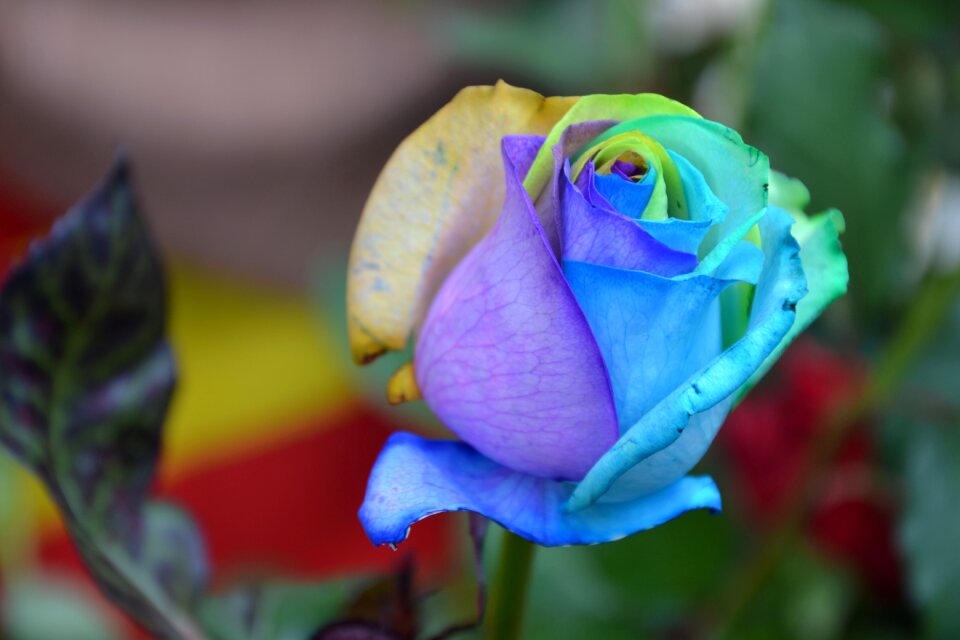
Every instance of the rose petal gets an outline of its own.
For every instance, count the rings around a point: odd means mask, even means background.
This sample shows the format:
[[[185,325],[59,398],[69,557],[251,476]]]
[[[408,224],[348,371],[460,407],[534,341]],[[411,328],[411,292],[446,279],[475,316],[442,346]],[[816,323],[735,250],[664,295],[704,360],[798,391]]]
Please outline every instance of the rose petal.
[[[607,492],[623,476],[623,482],[635,484],[637,490],[652,491],[651,478],[660,484],[681,477],[700,459],[723,420],[712,419],[690,419],[727,401],[780,344],[794,323],[797,303],[806,295],[807,290],[797,242],[789,233],[793,220],[781,210],[771,208],[759,223],[766,263],[756,289],[748,332],[734,344],[668,395],[632,426],[589,472],[570,498],[567,509],[574,511],[586,508]]]
[[[617,212],[631,218],[640,219],[653,193],[657,175],[655,168],[651,167],[642,181],[635,182],[615,174],[594,177],[596,189]]]
[[[524,186],[530,194],[539,194],[548,183],[553,170],[554,159],[551,154],[552,147],[560,140],[562,134],[569,126],[579,123],[600,120],[613,120],[624,121],[666,114],[699,117],[692,109],[678,102],[657,94],[635,94],[607,95],[595,94],[580,98],[559,120],[549,133],[545,144],[538,155],[524,181]]]
[[[491,228],[499,212],[504,193],[500,173],[499,146],[502,135],[514,133],[546,134],[577,98],[545,98],[534,92],[500,83],[493,87],[468,87],[399,145],[381,173],[365,207],[352,248],[348,277],[348,323],[351,347],[356,361],[367,362],[387,350],[403,348],[413,327],[422,316],[437,287],[465,253]]]
[[[561,200],[563,243],[562,254],[565,262],[569,260],[596,264],[625,269],[644,271],[668,277],[691,272],[697,265],[696,255],[674,251],[654,238],[632,219],[618,213],[597,207],[588,202],[581,190],[570,182],[567,165],[564,169],[562,179],[563,190]],[[592,190],[593,167],[589,165],[577,182],[583,182]]]
[[[644,232],[641,237],[648,242],[648,236],[653,236],[654,244],[649,250],[662,251],[661,247],[673,248],[670,243],[679,244],[691,250],[660,256],[661,264],[655,267],[643,266],[644,252],[629,235],[636,231],[623,224],[624,216],[614,211],[603,195],[596,190],[593,165],[588,163],[577,179],[574,195],[580,194],[594,216],[587,217],[582,214],[583,203],[569,196],[564,205],[564,222],[569,216],[571,229],[564,232],[574,252],[567,251],[564,255],[565,259],[630,269],[642,270],[669,277],[707,275],[722,279],[756,283],[763,266],[763,255],[756,245],[739,239],[764,215],[763,210],[742,225],[709,254],[707,264],[697,264],[693,272],[685,267],[711,225],[724,219],[726,207],[710,193],[698,171],[677,154],[670,154],[683,166],[684,186],[690,185],[691,200],[699,216],[709,216],[703,220],[635,221]],[[602,251],[594,251],[592,245],[595,241],[601,250],[609,245],[611,254],[617,254],[617,258],[608,258]],[[607,238],[606,225],[616,225]],[[660,236],[664,236],[669,242],[662,242],[650,229]],[[622,251],[617,249],[618,241],[626,245]],[[608,222],[604,217],[613,218],[614,222]]]
[[[704,508],[719,512],[721,505],[720,494],[710,477],[685,477],[657,492],[633,500],[618,502],[600,502],[575,513],[567,513],[563,507],[572,490],[571,484],[527,475],[497,464],[461,442],[427,440],[407,433],[396,433],[389,440],[380,455],[370,476],[366,496],[359,515],[365,530],[374,544],[398,544],[406,538],[410,527],[420,520],[436,513],[465,510],[481,514],[520,536],[544,546],[605,543],[662,524],[690,510]]]
[[[726,208],[718,211],[712,211],[720,217],[701,220],[686,220],[675,218],[669,218],[665,220],[638,220],[638,224],[659,242],[676,251],[695,255],[703,240],[712,225],[726,215]],[[592,164],[588,164],[577,179],[576,184],[591,205],[596,207],[613,212],[615,207],[596,189],[595,181],[590,179],[594,171]]]
[[[707,234],[714,223],[710,221],[703,221],[685,220],[677,218],[671,218],[664,220],[638,220],[639,225],[661,243],[677,251],[696,255]]]
[[[470,253],[447,279],[431,306],[417,344],[414,369],[424,399],[444,423],[483,454],[513,469],[548,478],[579,479],[618,437],[617,421],[608,377],[598,346],[549,246],[530,199],[521,184],[517,168],[524,160],[515,158],[514,138],[507,136],[503,143],[507,186],[503,214],[492,231]]]
[[[601,265],[565,260],[563,264],[564,273],[590,325],[609,372],[621,431],[626,432],[661,400],[716,357],[722,351],[721,330],[718,295],[731,282],[706,276],[684,279],[671,279],[644,272],[613,268]]]
[[[825,308],[846,292],[849,278],[846,258],[842,250],[839,238],[845,227],[842,214],[835,209],[810,217],[800,214],[791,232],[800,246],[800,256],[807,279],[808,294],[798,302],[796,320],[785,338],[778,347],[756,371],[738,393],[740,398],[755,385],[776,361],[784,349],[823,312]]]
[[[564,170],[567,160],[575,151],[610,127],[617,123],[613,121],[591,121],[571,125],[561,133],[559,140],[553,147],[554,169],[547,187],[539,194],[531,194],[531,198],[536,198],[536,208],[555,256],[561,256],[561,232],[560,228],[562,221],[560,202],[564,177]]]
[[[769,204],[784,209],[796,220],[806,215],[805,211],[810,201],[810,193],[806,186],[798,179],[790,177],[778,171],[771,169],[770,174],[768,197]]]
[[[704,256],[735,230],[739,230],[744,223],[766,207],[769,175],[769,161],[763,153],[745,143],[735,131],[718,123],[700,118],[677,115],[648,117],[624,122],[605,131],[593,144],[616,136],[626,131],[638,130],[648,135],[676,154],[680,155],[700,171],[713,194],[729,208],[728,214],[708,235],[700,254]]]
[[[711,189],[702,172],[685,157],[672,149],[667,149],[668,153],[673,160],[679,174],[683,187],[689,219],[695,221],[708,221],[712,223],[719,223],[726,219],[729,208]]]

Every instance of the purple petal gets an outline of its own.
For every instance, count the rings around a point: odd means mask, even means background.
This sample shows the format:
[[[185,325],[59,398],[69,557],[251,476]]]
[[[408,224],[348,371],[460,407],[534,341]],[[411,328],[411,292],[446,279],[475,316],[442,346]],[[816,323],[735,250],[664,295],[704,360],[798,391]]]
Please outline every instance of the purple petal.
[[[581,189],[570,182],[568,164],[563,168],[561,206],[563,239],[562,254],[564,261],[570,260],[630,270],[642,271],[668,277],[689,273],[697,267],[697,258],[693,254],[676,251],[658,241],[633,220],[616,212],[596,206],[590,203]],[[578,181],[588,191],[594,192],[592,165],[588,164]]]
[[[446,425],[487,457],[518,471],[549,478],[579,479],[618,437],[617,421],[609,379],[599,348],[553,254],[517,170],[526,146],[514,147],[517,139],[505,136],[503,146],[507,185],[504,209],[494,229],[468,255],[445,282],[430,308],[417,344],[414,369],[424,399]],[[519,164],[513,157],[519,151]]]
[[[536,199],[536,208],[555,256],[561,256],[562,220],[560,204],[564,179],[563,172],[566,161],[584,146],[616,123],[616,121],[591,121],[574,124],[568,127],[563,131],[558,142],[553,148],[554,160],[554,170],[549,183],[541,194],[533,194]],[[520,175],[526,174],[525,169]]]
[[[611,173],[621,177],[622,178],[628,180],[635,176],[641,172],[641,168],[632,163],[619,160],[615,160],[611,168]]]

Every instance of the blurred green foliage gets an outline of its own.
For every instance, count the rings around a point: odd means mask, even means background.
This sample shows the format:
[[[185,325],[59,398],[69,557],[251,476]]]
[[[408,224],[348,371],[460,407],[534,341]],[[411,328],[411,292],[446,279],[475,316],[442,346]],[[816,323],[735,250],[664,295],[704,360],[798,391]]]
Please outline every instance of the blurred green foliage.
[[[955,548],[960,537],[960,512],[957,508],[957,497],[960,493],[960,422],[947,425],[913,424],[906,464],[905,487],[907,500],[901,532],[904,550],[910,562],[910,586],[912,595],[922,610],[928,636],[935,638],[960,638],[960,609],[957,605],[960,592],[960,555]]]

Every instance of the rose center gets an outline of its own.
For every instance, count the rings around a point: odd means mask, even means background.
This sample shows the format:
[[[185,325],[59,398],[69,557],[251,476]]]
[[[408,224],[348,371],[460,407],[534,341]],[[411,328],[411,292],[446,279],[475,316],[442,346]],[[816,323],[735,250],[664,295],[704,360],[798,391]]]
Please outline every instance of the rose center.
[[[646,177],[649,171],[649,165],[646,159],[641,155],[632,151],[628,151],[623,153],[601,166],[597,171],[598,175],[616,175],[623,179],[633,182],[640,182]]]

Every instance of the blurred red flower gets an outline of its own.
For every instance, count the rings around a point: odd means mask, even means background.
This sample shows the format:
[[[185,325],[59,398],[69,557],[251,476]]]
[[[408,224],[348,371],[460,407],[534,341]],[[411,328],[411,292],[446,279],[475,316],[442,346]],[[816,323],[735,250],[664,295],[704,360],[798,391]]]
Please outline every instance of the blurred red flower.
[[[800,490],[811,469],[816,442],[828,427],[831,414],[858,396],[866,378],[861,362],[839,355],[810,339],[801,339],[787,351],[777,366],[729,417],[719,437],[722,449],[729,458],[738,502],[749,519],[766,527],[774,524],[795,493]],[[870,423],[859,423],[852,428],[826,470],[821,492],[816,496],[807,531],[809,540],[829,558],[849,567],[878,595],[896,598],[901,594],[901,568],[894,540],[895,499],[881,480]]]

